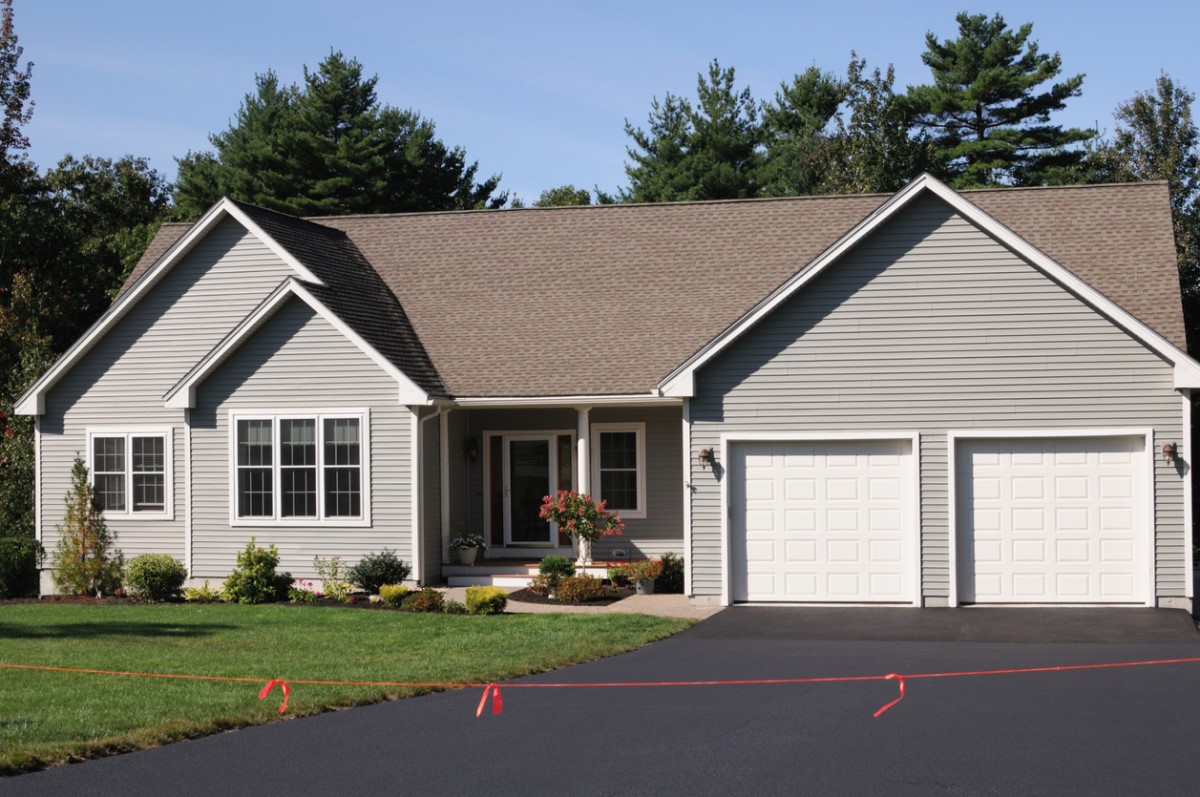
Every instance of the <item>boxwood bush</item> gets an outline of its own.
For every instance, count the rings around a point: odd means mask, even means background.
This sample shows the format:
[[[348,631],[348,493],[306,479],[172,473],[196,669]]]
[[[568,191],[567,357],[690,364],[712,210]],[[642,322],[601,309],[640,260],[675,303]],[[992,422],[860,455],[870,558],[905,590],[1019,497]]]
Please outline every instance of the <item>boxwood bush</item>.
[[[142,600],[160,602],[176,599],[182,594],[182,588],[187,576],[187,570],[183,563],[168,555],[151,553],[136,556],[126,565],[123,582],[129,596]]]
[[[397,584],[406,580],[411,572],[410,566],[398,558],[393,551],[385,549],[378,553],[365,556],[347,572],[347,578],[354,585],[370,594],[379,594],[382,586],[390,584]]]

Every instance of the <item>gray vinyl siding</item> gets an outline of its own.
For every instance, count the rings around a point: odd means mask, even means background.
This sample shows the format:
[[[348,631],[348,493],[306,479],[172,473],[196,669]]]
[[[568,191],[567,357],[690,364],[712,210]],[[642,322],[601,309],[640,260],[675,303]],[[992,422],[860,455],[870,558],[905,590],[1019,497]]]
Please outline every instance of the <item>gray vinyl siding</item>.
[[[41,418],[42,444],[37,476],[41,482],[41,533],[46,549],[53,551],[64,512],[64,496],[69,488],[72,463],[77,453],[86,457],[88,428],[172,427],[173,519],[110,514],[106,520],[126,558],[149,552],[163,552],[184,560],[188,492],[185,413],[164,408],[163,395],[292,271],[281,259],[231,219],[220,223],[135,304],[47,394],[45,415]]]
[[[947,597],[950,583],[948,497],[947,430],[983,429],[1154,428],[1156,452],[1165,441],[1181,441],[1182,405],[1169,364],[1055,282],[932,197],[924,197],[881,227],[698,372],[691,441],[693,590],[697,595],[719,595],[722,583],[720,470],[700,470],[696,456],[703,447],[720,451],[721,433],[813,433],[879,431],[920,433],[920,501],[922,593],[925,598]],[[1181,476],[1155,456],[1156,596],[1184,595],[1183,486]]]
[[[193,507],[193,546],[194,578],[223,578],[234,567],[237,554],[253,535],[261,545],[275,544],[281,554],[281,568],[298,577],[313,578],[312,557],[338,555],[350,566],[365,554],[392,548],[404,560],[412,563],[411,410],[399,404],[397,383],[330,324],[297,298],[286,303],[200,385],[192,418],[192,456],[196,488]],[[371,526],[367,527],[325,521],[315,525],[260,525],[231,521],[230,503],[231,455],[230,415],[236,413],[330,413],[369,410]]]

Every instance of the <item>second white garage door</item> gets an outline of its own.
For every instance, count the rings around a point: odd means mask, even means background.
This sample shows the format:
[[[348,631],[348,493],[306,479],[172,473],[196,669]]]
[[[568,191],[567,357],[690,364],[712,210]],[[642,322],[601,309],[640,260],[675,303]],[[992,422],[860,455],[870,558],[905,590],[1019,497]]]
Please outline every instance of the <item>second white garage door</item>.
[[[730,483],[730,516],[732,601],[849,602],[912,602],[916,592],[915,479],[911,439],[896,440],[740,443],[732,448]]]
[[[1128,603],[1145,602],[1148,584],[1148,483],[1145,443],[1141,437],[965,440],[957,442],[957,507],[959,579],[960,602]]]

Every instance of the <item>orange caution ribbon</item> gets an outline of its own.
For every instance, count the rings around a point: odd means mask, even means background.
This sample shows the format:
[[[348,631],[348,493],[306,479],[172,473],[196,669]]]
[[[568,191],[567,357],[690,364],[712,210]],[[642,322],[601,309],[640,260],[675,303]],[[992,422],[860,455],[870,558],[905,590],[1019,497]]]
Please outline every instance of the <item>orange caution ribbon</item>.
[[[894,673],[890,673],[883,680],[897,679],[899,684],[899,696],[876,711],[873,716],[877,718],[904,698],[905,690],[904,676]]]
[[[281,714],[285,712],[290,694],[290,688],[287,682],[281,679],[272,679],[263,687],[258,696],[260,700],[265,699],[267,696],[277,684],[281,687],[283,698],[282,702],[279,708]]]
[[[500,690],[498,684],[493,682],[489,684],[485,687],[475,714],[477,718],[481,716],[490,694],[492,698],[492,711],[493,715],[497,715],[502,714],[503,702]]]

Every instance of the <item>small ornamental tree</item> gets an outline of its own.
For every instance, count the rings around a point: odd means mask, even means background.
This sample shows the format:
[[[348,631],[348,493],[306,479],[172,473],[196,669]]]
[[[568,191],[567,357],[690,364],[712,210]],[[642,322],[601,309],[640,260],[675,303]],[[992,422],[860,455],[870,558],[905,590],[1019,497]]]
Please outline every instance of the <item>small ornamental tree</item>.
[[[120,586],[124,562],[122,554],[114,545],[88,479],[88,470],[82,458],[76,456],[72,471],[72,486],[66,496],[66,513],[63,523],[58,526],[59,542],[52,560],[55,584],[60,592],[71,595],[93,595],[112,594]]]
[[[545,496],[539,515],[545,521],[559,524],[560,529],[578,541],[580,549],[579,564],[591,563],[591,547],[596,540],[604,536],[619,536],[625,527],[617,514],[605,510],[605,501],[595,501],[589,495],[567,490],[561,490],[554,496]]]

